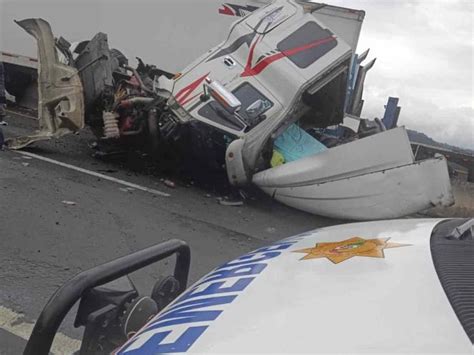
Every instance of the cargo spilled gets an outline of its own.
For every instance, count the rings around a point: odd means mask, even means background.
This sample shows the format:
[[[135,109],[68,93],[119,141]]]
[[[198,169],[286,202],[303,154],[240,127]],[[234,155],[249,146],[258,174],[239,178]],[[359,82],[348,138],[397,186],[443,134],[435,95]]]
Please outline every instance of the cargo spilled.
[[[277,200],[289,206],[318,215],[357,220],[395,218],[436,206],[448,206],[454,203],[446,161],[442,156],[416,162],[405,129],[396,125],[399,108],[395,108],[388,120],[361,119],[364,79],[376,60],[363,64],[369,51],[356,55],[356,49],[365,12],[326,5],[294,1],[275,1],[254,11],[223,29],[229,32],[226,40],[211,49],[203,47],[203,55],[178,73],[171,73],[139,60],[136,69],[119,50],[109,48],[107,35],[99,33],[90,40],[72,44],[62,37],[55,39],[49,24],[41,19],[24,19],[17,23],[37,40],[39,57],[38,78],[38,105],[39,131],[32,135],[9,139],[9,149],[21,149],[40,140],[57,138],[89,126],[102,145],[138,145],[159,160],[191,161],[197,169],[225,169],[230,184],[237,187],[254,184]]]

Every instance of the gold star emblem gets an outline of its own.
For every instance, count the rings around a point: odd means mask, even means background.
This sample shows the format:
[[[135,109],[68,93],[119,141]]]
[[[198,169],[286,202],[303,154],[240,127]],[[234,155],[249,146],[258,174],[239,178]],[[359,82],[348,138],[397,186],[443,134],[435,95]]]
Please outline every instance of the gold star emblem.
[[[317,243],[315,247],[296,250],[293,252],[304,253],[308,254],[299,260],[304,260],[316,258],[326,258],[336,264],[356,256],[380,258],[384,258],[384,249],[408,246],[408,244],[401,244],[388,242],[390,238],[380,239],[365,239],[358,237],[355,237],[339,242],[329,242]]]

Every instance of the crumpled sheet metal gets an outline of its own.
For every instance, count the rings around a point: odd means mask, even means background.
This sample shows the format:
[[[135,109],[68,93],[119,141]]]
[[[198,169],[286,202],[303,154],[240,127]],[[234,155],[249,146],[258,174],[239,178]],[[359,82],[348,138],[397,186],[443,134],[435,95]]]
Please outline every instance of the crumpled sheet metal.
[[[32,143],[37,141],[60,137],[66,134],[74,132],[84,127],[84,108],[83,89],[77,69],[60,63],[55,47],[54,37],[49,24],[42,19],[25,19],[16,23],[37,40],[38,48],[38,57],[40,64],[38,70],[38,95],[39,99],[38,106],[39,130],[31,135],[8,139],[7,144],[10,149],[21,149]]]

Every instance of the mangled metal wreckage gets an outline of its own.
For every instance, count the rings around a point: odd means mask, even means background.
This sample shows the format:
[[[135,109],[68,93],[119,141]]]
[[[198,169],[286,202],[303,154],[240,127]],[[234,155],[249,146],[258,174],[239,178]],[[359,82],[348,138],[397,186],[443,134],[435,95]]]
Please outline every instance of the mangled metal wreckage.
[[[55,137],[83,128],[86,123],[103,140],[119,140],[126,144],[134,140],[145,142],[150,152],[177,151],[184,145],[188,146],[184,154],[206,160],[207,166],[225,166],[230,184],[240,186],[253,183],[277,200],[289,206],[319,215],[357,220],[395,218],[435,206],[447,206],[454,203],[445,159],[441,157],[415,162],[405,129],[399,126],[388,130],[378,121],[369,121],[359,118],[362,102],[362,88],[366,71],[374,64],[358,65],[368,54],[357,57],[355,53],[364,12],[290,0],[273,2],[234,22],[225,41],[207,52],[178,74],[171,74],[142,62],[134,70],[119,51],[109,49],[106,34],[99,33],[92,40],[72,46],[64,39],[55,40],[48,23],[40,19],[23,20],[17,23],[37,39],[39,51],[39,113],[40,131],[33,136],[16,138],[10,141],[11,148],[21,148],[37,140]],[[331,12],[337,16],[325,16],[321,9]]]

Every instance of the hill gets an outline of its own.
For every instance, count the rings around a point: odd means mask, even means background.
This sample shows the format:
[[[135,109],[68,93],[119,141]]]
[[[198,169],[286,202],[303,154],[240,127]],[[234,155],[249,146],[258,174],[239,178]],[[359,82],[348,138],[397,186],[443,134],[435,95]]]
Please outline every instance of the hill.
[[[474,155],[474,150],[462,148],[444,143],[438,142],[433,139],[425,134],[421,132],[414,130],[407,129],[408,136],[411,142],[429,145],[437,147],[454,151],[460,153],[470,155]]]

